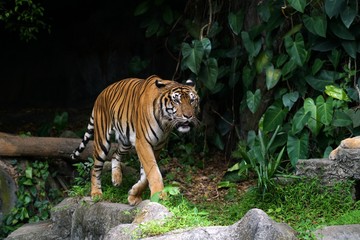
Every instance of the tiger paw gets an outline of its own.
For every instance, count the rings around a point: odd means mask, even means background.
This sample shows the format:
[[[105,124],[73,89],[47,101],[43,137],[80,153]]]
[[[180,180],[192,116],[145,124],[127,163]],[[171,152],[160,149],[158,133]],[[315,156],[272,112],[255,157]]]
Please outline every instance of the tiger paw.
[[[133,195],[129,195],[128,197],[128,201],[131,206],[134,206],[139,204],[142,200],[143,199],[139,196]]]
[[[95,189],[97,190],[92,190],[91,193],[91,198],[94,199],[98,199],[102,197],[102,193],[101,189]]]
[[[122,174],[116,173],[117,174],[113,173],[112,176],[112,182],[113,186],[120,186],[122,182]]]

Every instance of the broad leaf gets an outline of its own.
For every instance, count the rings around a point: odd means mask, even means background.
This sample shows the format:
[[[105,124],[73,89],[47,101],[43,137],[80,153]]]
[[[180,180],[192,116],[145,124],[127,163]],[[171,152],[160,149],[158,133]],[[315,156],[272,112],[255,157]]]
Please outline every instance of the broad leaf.
[[[288,93],[283,95],[282,98],[283,105],[289,109],[290,110],[296,101],[297,101],[299,97],[299,94],[296,90],[295,92]]]
[[[302,134],[300,137],[288,135],[287,146],[287,152],[290,159],[290,161],[293,167],[295,167],[298,160],[301,159],[307,159],[308,155],[309,138],[309,134]]]
[[[162,17],[164,21],[166,24],[171,25],[173,23],[174,19],[173,13],[172,9],[168,6],[167,5],[163,11],[162,16]]]
[[[345,40],[341,42],[341,44],[344,49],[348,55],[354,59],[356,59],[358,47],[357,41],[353,40],[355,41],[347,41]]]
[[[194,40],[192,46],[191,46],[187,43],[183,43],[182,45],[182,49],[183,61],[184,63],[193,73],[198,74],[200,69],[200,65],[203,57],[204,51],[203,45],[201,41],[197,40]]]
[[[304,11],[306,4],[306,0],[288,0],[289,3],[293,8],[302,13],[304,13]]]
[[[251,91],[247,91],[247,105],[249,109],[252,113],[255,113],[257,110],[261,102],[261,94],[260,89],[258,89],[254,92],[256,93],[252,93]]]
[[[353,22],[357,14],[356,7],[356,6],[346,6],[346,8],[340,13],[341,19],[344,24],[348,29]],[[349,1],[349,3],[354,3],[354,5],[357,3],[354,1]]]
[[[322,123],[327,126],[328,124],[329,126],[331,122],[333,117],[333,111],[332,104],[333,100],[331,97],[326,100],[326,103],[322,95],[319,95],[316,100],[316,104],[320,118],[321,123]]]
[[[267,67],[265,72],[266,76],[266,85],[268,90],[272,89],[278,82],[281,76],[281,70],[279,69],[274,69],[274,67],[271,63],[271,65]]]
[[[262,73],[265,68],[271,64],[272,53],[269,51],[264,51],[256,58],[256,62],[255,62],[257,73]]]
[[[343,89],[338,87],[334,85],[329,85],[325,87],[325,93],[333,98],[344,101],[351,101],[349,97],[348,97],[346,93]]]
[[[234,34],[237,35],[241,32],[243,24],[245,13],[244,15],[244,11],[241,10],[236,13],[230,12],[228,16],[228,19],[229,25]]]
[[[345,40],[355,40],[355,37],[351,31],[345,27],[343,23],[339,21],[332,21],[329,25],[330,30],[338,37]]]
[[[305,79],[308,84],[313,88],[318,91],[323,92],[324,91],[326,86],[329,85],[333,85],[335,81],[343,77],[342,76],[342,75],[337,72],[332,71],[322,70],[316,77],[312,76],[306,76]]]
[[[294,135],[302,131],[305,126],[308,122],[311,116],[311,113],[309,112],[305,112],[304,108],[300,108],[296,113],[293,118],[292,123],[292,132]]]
[[[360,111],[356,109],[355,110],[353,109],[348,109],[347,111],[346,109],[346,114],[352,119],[353,125],[352,127],[355,128],[360,126]]]
[[[325,11],[329,18],[331,18],[338,15],[344,6],[345,2],[344,0],[325,0]]]
[[[201,41],[201,42],[203,46],[205,56],[208,57],[210,53],[212,48],[211,43],[211,41],[207,38],[203,38]]]
[[[324,15],[316,16],[312,16],[304,15],[303,17],[303,21],[305,26],[309,31],[315,35],[317,35],[325,38],[326,37],[327,23],[326,17]]]
[[[324,61],[317,58],[316,58],[313,64],[312,63],[311,71],[312,75],[316,75],[318,72],[322,67],[324,63]]]
[[[138,16],[143,14],[147,12],[149,8],[149,1],[142,1],[136,8],[134,12],[134,16]]]
[[[334,118],[332,124],[333,126],[338,127],[343,127],[352,126],[353,122],[351,118],[345,112],[338,110],[337,109],[334,113]]]
[[[252,61],[252,59],[258,55],[261,49],[261,42],[260,40],[256,41],[251,40],[251,39],[248,32],[243,32],[245,31],[241,32],[242,41],[243,41],[245,48],[249,54],[249,60]]]
[[[319,119],[319,115],[317,109],[317,107],[313,99],[311,98],[307,98],[304,102],[304,107],[305,113],[311,112],[311,116],[308,121],[308,127],[314,136],[317,136],[320,131],[322,124]]]
[[[286,50],[289,55],[290,55],[291,59],[293,59],[298,66],[303,66],[307,58],[307,51],[305,48],[305,46],[303,38],[301,34],[299,33],[297,33],[295,37],[295,41],[289,36],[284,38]]]
[[[267,110],[264,115],[263,126],[264,131],[267,132],[274,131],[277,127],[279,124],[280,126],[283,124],[283,120],[284,120],[287,114],[287,109],[283,109],[277,106],[273,105],[267,109]]]
[[[199,76],[200,79],[209,90],[212,91],[214,90],[216,85],[218,73],[218,69],[217,60],[214,58],[209,58],[208,60],[204,62],[204,67],[202,68],[200,73]]]

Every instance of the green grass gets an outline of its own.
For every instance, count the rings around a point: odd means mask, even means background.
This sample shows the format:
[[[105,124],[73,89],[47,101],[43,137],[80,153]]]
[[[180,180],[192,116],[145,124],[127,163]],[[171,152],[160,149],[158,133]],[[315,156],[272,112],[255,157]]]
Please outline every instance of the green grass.
[[[286,223],[299,232],[298,239],[314,239],[312,232],[321,226],[360,223],[360,201],[356,202],[352,199],[351,194],[352,182],[339,183],[332,187],[325,187],[317,180],[310,181],[298,181],[284,186],[278,185],[267,193],[265,197],[254,188],[249,190],[244,195],[239,195],[235,188],[230,188],[224,201],[210,202],[205,202],[201,204],[196,204],[191,203],[180,194],[175,196],[171,195],[168,200],[160,202],[164,205],[175,215],[163,225],[156,223],[148,223],[141,226],[143,234],[143,237],[161,234],[175,229],[204,226],[217,225],[230,225],[238,221],[252,208],[258,208],[263,210],[273,219],[278,222],[282,222]],[[103,200],[115,202],[127,203],[127,193],[130,188],[136,181],[136,179],[124,179],[123,185],[119,187],[112,187],[110,179],[110,174],[103,175]],[[80,193],[80,197],[85,192],[89,192],[90,184],[87,184],[81,192],[81,187],[77,186],[73,187],[73,194]],[[147,191],[143,198],[148,200],[149,196],[149,191]]]

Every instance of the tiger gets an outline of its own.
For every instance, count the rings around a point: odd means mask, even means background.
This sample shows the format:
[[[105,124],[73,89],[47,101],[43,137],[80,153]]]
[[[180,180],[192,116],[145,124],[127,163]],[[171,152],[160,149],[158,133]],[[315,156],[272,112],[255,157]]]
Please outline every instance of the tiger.
[[[112,183],[115,187],[120,185],[122,181],[121,160],[124,155],[135,150],[140,162],[140,178],[128,192],[128,203],[133,206],[139,204],[142,200],[142,192],[149,186],[151,196],[162,191],[164,187],[162,176],[157,163],[161,150],[167,142],[170,133],[174,129],[181,133],[188,133],[190,129],[199,125],[198,114],[200,110],[199,103],[199,97],[193,80],[187,80],[185,84],[170,80],[163,80],[155,74],[145,79],[133,78],[124,79],[110,85],[99,94],[95,101],[86,131],[80,144],[71,155],[71,159],[76,159],[85,148],[90,139],[94,136],[93,147],[93,154],[94,164],[91,170],[91,198],[102,197],[101,173],[105,161],[111,147],[110,138],[114,135],[118,145],[111,158],[111,167]]]

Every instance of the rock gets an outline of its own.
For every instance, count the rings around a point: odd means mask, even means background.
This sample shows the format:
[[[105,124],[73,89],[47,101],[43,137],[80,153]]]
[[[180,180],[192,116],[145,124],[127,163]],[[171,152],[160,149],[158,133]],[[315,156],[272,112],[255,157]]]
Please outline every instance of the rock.
[[[10,234],[6,239],[7,240],[26,240],[47,239],[47,240],[51,239],[55,240],[59,239],[70,239],[68,238],[62,238],[61,236],[57,236],[56,233],[52,232],[51,229],[53,224],[51,220],[47,220],[49,221],[44,221],[36,223],[32,223],[26,224]]]
[[[7,161],[0,160],[0,227],[1,227],[3,215],[5,215],[9,213],[11,209],[15,206],[17,198],[16,196],[16,192],[17,188],[15,180],[15,171],[11,165],[7,163]]]
[[[151,221],[158,221],[163,222],[168,218],[172,217],[173,215],[167,208],[160,204],[155,202],[150,202],[149,200],[145,200],[139,204],[138,208],[141,209],[139,213],[137,214],[136,214],[135,218],[132,223],[138,224],[142,223],[145,223]]]
[[[90,198],[84,198],[81,202],[76,209],[72,217],[71,236],[72,239],[100,239],[104,238],[105,234],[112,228],[120,224],[125,224],[130,223],[134,220],[135,212],[136,208],[126,204],[115,203],[105,202],[98,202],[96,203],[92,202]]]
[[[324,185],[331,185],[336,182],[347,179],[347,177],[339,166],[339,163],[335,161],[327,159],[309,159],[305,160],[298,160],[296,167],[296,175],[312,179],[315,178],[319,178]]]
[[[240,221],[228,227],[224,226],[201,227],[185,231],[176,231],[165,234],[161,236],[156,236],[144,239],[149,240],[198,240],[206,239],[209,240],[224,240],[222,239],[231,240],[296,240],[296,233],[290,226],[281,223],[277,223],[271,219],[269,217],[266,213],[259,209],[251,209]]]
[[[346,225],[332,226],[327,226],[317,230],[314,233],[318,240],[332,240],[347,239],[351,240],[360,239],[360,224],[354,224],[350,225]]]

